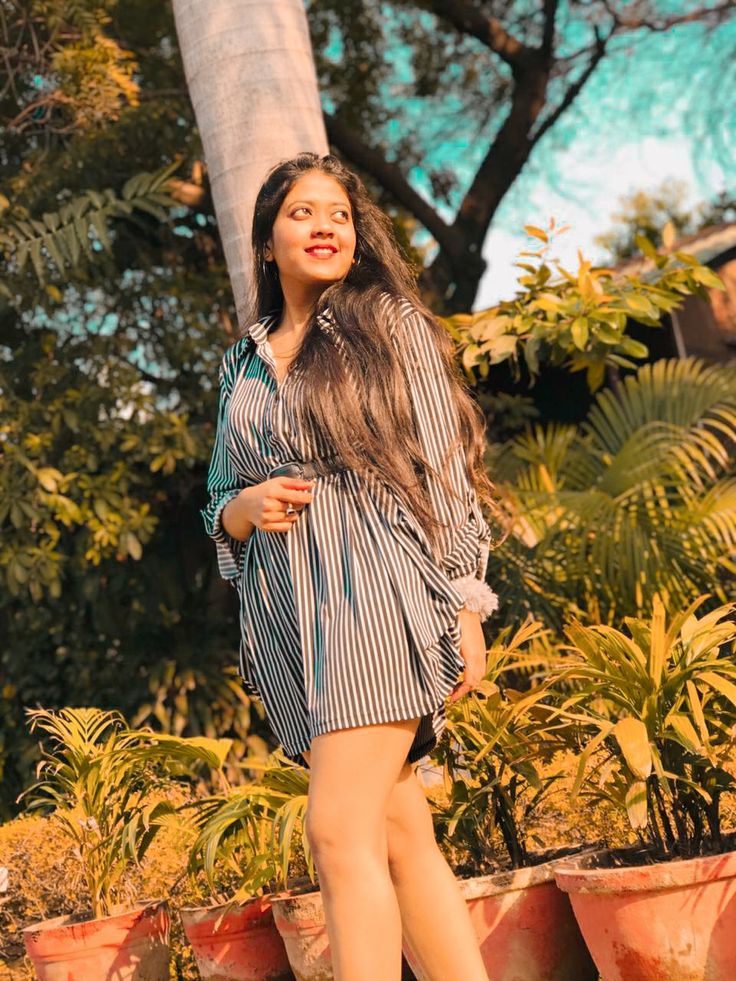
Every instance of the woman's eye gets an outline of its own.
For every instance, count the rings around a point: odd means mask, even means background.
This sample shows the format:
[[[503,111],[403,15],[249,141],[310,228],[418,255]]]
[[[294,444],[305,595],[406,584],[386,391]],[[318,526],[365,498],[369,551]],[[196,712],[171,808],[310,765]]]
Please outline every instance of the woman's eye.
[[[305,206],[298,206],[292,213],[292,215],[296,215],[299,211],[309,211],[309,208]],[[341,209],[335,213],[344,215],[347,220],[350,217],[349,212],[344,209]]]

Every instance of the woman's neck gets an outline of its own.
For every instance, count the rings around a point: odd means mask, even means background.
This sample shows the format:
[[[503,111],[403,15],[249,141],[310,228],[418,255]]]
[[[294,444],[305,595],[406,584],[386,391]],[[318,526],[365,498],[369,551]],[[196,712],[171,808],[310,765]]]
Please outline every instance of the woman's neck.
[[[272,330],[285,338],[299,339],[303,337],[315,306],[325,288],[325,284],[319,284],[318,289],[310,288],[304,284],[291,284],[282,282],[282,289],[284,301],[281,317]]]

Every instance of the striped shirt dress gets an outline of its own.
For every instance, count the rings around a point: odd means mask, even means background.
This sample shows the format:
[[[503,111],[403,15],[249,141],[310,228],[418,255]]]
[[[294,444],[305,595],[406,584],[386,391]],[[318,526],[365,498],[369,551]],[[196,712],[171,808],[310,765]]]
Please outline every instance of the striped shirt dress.
[[[372,476],[345,469],[315,478],[312,497],[288,532],[264,532],[256,527],[244,542],[227,534],[221,520],[224,505],[244,488],[267,480],[270,469],[290,461],[322,460],[333,455],[328,447],[309,442],[297,427],[295,409],[301,393],[298,360],[279,384],[268,334],[281,317],[274,311],[255,323],[225,353],[219,370],[220,392],[215,440],[207,480],[208,503],[201,511],[207,533],[215,542],[220,575],[238,589],[240,617],[239,671],[246,691],[261,700],[270,726],[288,757],[306,766],[302,753],[316,735],[341,728],[421,717],[407,760],[413,762],[428,754],[445,728],[445,701],[463,672],[458,614],[465,602],[487,617],[498,602],[485,580],[491,534],[469,479],[461,445],[444,465],[445,452],[458,433],[457,417],[438,352],[424,317],[408,300],[401,299],[398,328],[406,333],[413,355],[403,361],[418,436],[431,465],[445,474],[459,497],[451,498],[431,474],[427,481],[434,510],[445,525],[439,562],[421,525],[389,486]],[[340,349],[339,327],[328,309],[317,321]],[[386,293],[380,302],[394,303]]]

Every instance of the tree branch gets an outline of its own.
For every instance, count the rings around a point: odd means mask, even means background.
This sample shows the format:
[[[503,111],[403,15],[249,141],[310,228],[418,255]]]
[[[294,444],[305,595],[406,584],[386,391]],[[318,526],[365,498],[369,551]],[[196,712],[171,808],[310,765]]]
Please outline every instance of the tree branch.
[[[601,37],[597,26],[595,26],[595,53],[577,81],[568,87],[563,98],[557,108],[540,126],[531,139],[532,146],[536,145],[542,137],[558,120],[569,108],[578,96],[598,64],[605,55],[608,41],[615,30],[614,27],[605,38]]]
[[[375,178],[395,199],[401,205],[415,217],[434,238],[442,250],[447,249],[452,252],[457,248],[457,241],[452,229],[431,206],[410,185],[397,165],[385,159],[383,153],[367,145],[358,134],[336,118],[325,112],[324,119],[329,141],[355,164]]]
[[[421,6],[452,25],[461,33],[475,37],[496,54],[511,67],[514,73],[522,69],[530,49],[508,32],[497,18],[482,12],[472,3],[462,0],[424,0]],[[556,0],[548,0],[552,6],[556,8]]]
[[[544,0],[544,24],[542,42],[540,46],[540,50],[550,57],[554,52],[555,23],[558,4],[558,0]]]
[[[702,7],[690,12],[664,18],[656,22],[652,21],[645,17],[630,17],[622,16],[613,6],[610,0],[603,0],[603,5],[618,27],[630,30],[645,28],[654,31],[663,31],[680,24],[706,20],[714,15],[716,23],[720,21],[721,15],[734,11],[734,0],[724,0],[713,7]]]

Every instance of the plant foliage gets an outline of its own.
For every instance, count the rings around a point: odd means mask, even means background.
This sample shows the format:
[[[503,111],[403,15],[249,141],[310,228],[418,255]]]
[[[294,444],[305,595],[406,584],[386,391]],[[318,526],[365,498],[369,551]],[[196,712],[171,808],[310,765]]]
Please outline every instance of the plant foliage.
[[[663,599],[656,595],[651,618],[624,617],[625,631],[602,625],[586,626],[574,619],[566,629],[570,659],[557,670],[556,677],[575,687],[571,694],[560,699],[560,714],[572,723],[583,741],[573,793],[609,801],[625,812],[632,827],[662,856],[690,857],[724,845],[721,824],[721,800],[724,793],[736,790],[736,781],[729,768],[736,734],[736,603],[727,603],[698,618],[694,613],[707,597],[700,597],[673,615],[667,614]]]
[[[232,745],[230,740],[164,736],[148,730],[129,730],[120,713],[97,710],[65,708],[57,712],[42,709],[29,711],[31,730],[43,732],[49,740],[38,768],[39,779],[22,794],[30,809],[52,808],[65,833],[74,844],[80,867],[80,875],[94,919],[110,914],[113,905],[124,896],[124,876],[131,863],[139,864],[158,831],[176,811],[166,799],[151,803],[152,792],[165,790],[172,775],[189,773],[202,764],[219,770]]]

